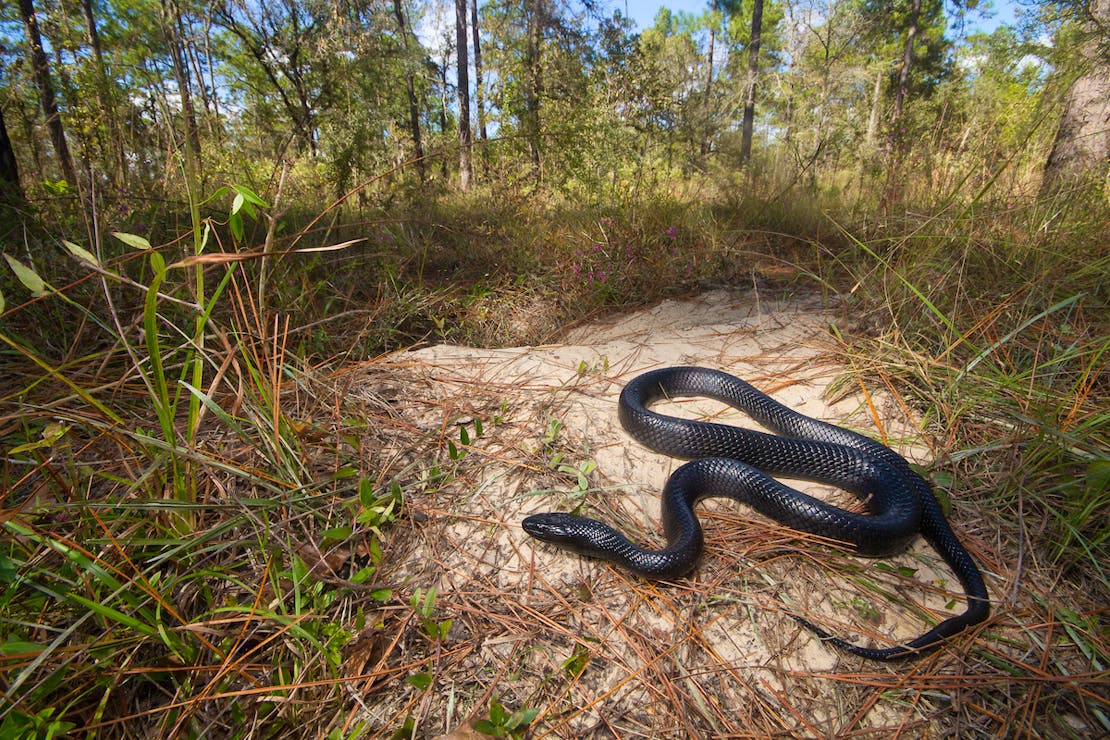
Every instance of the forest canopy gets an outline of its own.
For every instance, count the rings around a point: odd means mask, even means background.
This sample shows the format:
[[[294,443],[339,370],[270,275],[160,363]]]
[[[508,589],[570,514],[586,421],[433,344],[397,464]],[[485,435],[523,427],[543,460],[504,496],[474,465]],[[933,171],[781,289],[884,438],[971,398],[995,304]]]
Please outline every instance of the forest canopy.
[[[1046,2],[1026,9],[1020,26],[997,25],[989,34],[971,31],[983,11],[975,1],[710,2],[699,14],[660,9],[652,26],[640,30],[612,4],[555,0],[444,2],[365,0],[343,1],[21,0],[0,9],[0,103],[21,190],[32,199],[75,190],[110,204],[131,197],[180,197],[188,159],[202,195],[229,181],[265,191],[284,163],[295,167],[301,192],[338,198],[358,184],[390,170],[390,188],[452,188],[473,157],[476,182],[498,187],[540,187],[573,195],[626,192],[708,175],[728,179],[748,167],[775,191],[795,185],[852,194],[872,206],[878,197],[936,199],[971,194],[1000,176],[1006,196],[1035,193],[1059,121],[1062,97],[1087,61],[1080,52],[1086,6]],[[460,102],[466,105],[467,152],[460,157]],[[467,58],[466,90],[458,89],[459,54]],[[753,10],[761,20],[753,38]]]

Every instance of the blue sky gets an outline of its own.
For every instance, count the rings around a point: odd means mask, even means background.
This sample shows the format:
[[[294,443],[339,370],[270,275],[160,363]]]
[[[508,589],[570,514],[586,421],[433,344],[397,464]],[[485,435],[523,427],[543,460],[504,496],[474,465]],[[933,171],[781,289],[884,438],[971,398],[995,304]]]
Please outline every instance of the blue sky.
[[[638,24],[640,29],[651,26],[658,9],[665,6],[674,11],[683,11],[699,13],[709,5],[708,0],[610,0],[611,7],[619,9]],[[1014,24],[1017,3],[1010,0],[995,0],[992,4],[995,9],[993,18],[986,20],[972,18],[969,25],[974,26],[974,30],[989,32],[1002,23]],[[984,1],[981,5],[988,4]]]

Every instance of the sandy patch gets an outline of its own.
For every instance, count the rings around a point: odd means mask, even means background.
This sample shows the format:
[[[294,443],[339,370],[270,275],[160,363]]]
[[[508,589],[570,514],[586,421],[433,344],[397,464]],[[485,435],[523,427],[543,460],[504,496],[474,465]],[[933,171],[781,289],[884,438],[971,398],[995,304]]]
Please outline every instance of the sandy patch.
[[[611,567],[534,541],[519,528],[522,518],[537,511],[574,510],[609,521],[643,543],[659,543],[658,492],[680,461],[651,453],[626,435],[617,421],[617,396],[626,382],[647,369],[687,363],[719,368],[744,378],[800,412],[880,436],[872,414],[848,369],[834,360],[828,326],[845,320],[815,297],[780,301],[745,293],[717,291],[577,327],[557,345],[490,350],[443,345],[395,355],[351,391],[366,398],[409,399],[404,422],[425,431],[441,449],[450,441],[457,468],[442,486],[405,484],[411,535],[390,552],[392,580],[410,587],[436,585],[441,596],[436,606],[455,621],[441,648],[470,646],[438,670],[460,696],[424,704],[428,733],[443,732],[482,714],[491,691],[509,708],[540,707],[538,726],[559,736],[608,735],[682,736],[746,732],[832,734],[852,728],[906,727],[925,720],[931,707],[884,694],[859,711],[861,686],[825,679],[830,671],[882,671],[882,667],[827,649],[784,615],[784,607],[802,610],[834,632],[866,645],[913,636],[928,628],[921,610],[943,617],[949,599],[919,585],[958,588],[958,583],[923,541],[899,557],[878,561],[853,558],[785,529],[731,502],[711,502],[700,510],[707,530],[707,550],[696,573],[674,585],[652,585]],[[869,389],[891,445],[911,458],[921,456],[910,419],[876,389]],[[747,417],[710,401],[692,400],[658,408],[685,416],[751,426]],[[843,505],[852,501],[846,494],[819,492]],[[429,475],[414,459],[411,478]]]

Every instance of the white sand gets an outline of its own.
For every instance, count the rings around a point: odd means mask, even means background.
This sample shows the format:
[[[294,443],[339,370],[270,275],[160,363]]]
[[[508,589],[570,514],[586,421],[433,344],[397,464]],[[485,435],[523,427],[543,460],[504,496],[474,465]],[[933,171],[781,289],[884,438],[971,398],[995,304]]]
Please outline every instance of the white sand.
[[[815,297],[778,302],[747,293],[716,291],[576,327],[559,344],[494,350],[442,345],[396,355],[386,364],[416,377],[413,393],[428,399],[414,424],[457,443],[459,424],[482,418],[485,433],[470,449],[483,462],[459,485],[426,498],[410,497],[409,508],[426,514],[399,574],[414,583],[433,579],[448,605],[477,593],[501,593],[514,607],[547,615],[514,638],[533,647],[545,629],[552,665],[568,657],[571,646],[584,640],[593,649],[589,687],[606,698],[592,712],[632,706],[652,695],[651,671],[660,655],[672,658],[671,644],[682,642],[684,669],[792,692],[798,686],[783,671],[826,671],[860,663],[821,645],[780,611],[785,603],[823,619],[838,634],[869,645],[868,633],[908,639],[927,628],[917,616],[819,570],[831,551],[781,530],[731,501],[706,504],[707,549],[700,566],[688,582],[723,599],[719,608],[703,604],[689,613],[675,611],[689,594],[653,587],[610,566],[531,540],[519,522],[533,511],[571,510],[584,499],[572,492],[575,476],[557,468],[595,461],[583,512],[607,520],[644,543],[658,543],[658,491],[681,461],[651,453],[624,433],[617,419],[617,397],[624,384],[642,371],[663,366],[693,364],[723,369],[745,379],[802,413],[881,436],[856,379],[834,359],[828,325],[842,319]],[[915,580],[958,589],[958,584],[924,542],[918,541],[908,553],[883,562],[916,569]],[[660,411],[751,426],[745,416],[710,401],[689,400],[655,407]],[[913,440],[913,422],[877,388],[869,388],[886,436]],[[770,558],[748,544],[733,546],[719,537],[726,520],[783,544],[782,557]],[[946,599],[888,581],[883,583],[912,600],[943,612]],[[838,709],[830,698],[828,710],[809,709],[808,720],[832,729]],[[864,725],[881,726],[892,719],[879,702]],[[839,379],[845,399],[831,404],[828,388]],[[489,664],[499,663],[497,644],[482,649]],[[543,441],[553,418],[562,426],[554,440]],[[845,493],[830,496],[840,505],[858,505]],[[867,570],[877,561],[857,560]]]

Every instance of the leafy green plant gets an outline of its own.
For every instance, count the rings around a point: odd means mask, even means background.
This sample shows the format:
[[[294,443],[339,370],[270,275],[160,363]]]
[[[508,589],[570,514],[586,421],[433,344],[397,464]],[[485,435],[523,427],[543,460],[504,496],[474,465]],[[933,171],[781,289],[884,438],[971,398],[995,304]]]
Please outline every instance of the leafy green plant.
[[[420,588],[416,589],[410,599],[410,604],[419,619],[420,629],[427,638],[434,642],[441,642],[445,640],[453,624],[453,619],[436,620],[435,615],[435,604],[437,596],[437,589],[433,586],[425,590]]]
[[[584,672],[590,661],[590,653],[588,648],[582,644],[577,644],[571,656],[564,661],[562,667],[567,677],[573,679],[578,677]]]
[[[474,724],[474,729],[483,734],[501,738],[522,738],[529,726],[539,714],[539,710],[534,708],[526,708],[511,713],[505,709],[498,699],[495,697],[490,700],[488,719],[479,719]]]
[[[472,443],[472,439],[477,439],[483,436],[484,432],[484,427],[480,418],[474,418],[474,437],[472,438],[465,424],[459,424],[459,443],[457,446],[453,440],[448,440],[448,453],[451,460],[458,461],[467,455],[467,449]]]
[[[570,492],[573,497],[581,499],[590,489],[589,476],[598,466],[595,461],[591,460],[582,461],[576,465],[564,462],[565,457],[563,453],[556,450],[556,445],[564,426],[561,420],[553,417],[547,423],[542,441],[543,449],[547,458],[547,466],[560,473],[575,476],[575,486]]]
[[[562,421],[556,417],[552,417],[545,426],[544,435],[541,442],[545,451],[550,458],[556,454],[553,449],[559,438],[564,426]]]
[[[382,528],[392,523],[400,513],[404,498],[403,491],[399,482],[395,481],[391,482],[385,494],[379,494],[370,478],[361,478],[358,483],[358,497],[360,509],[356,517],[358,523],[367,527],[375,536],[376,541],[382,537]],[[378,554],[374,561],[380,560],[380,549]]]
[[[321,447],[329,442],[307,436],[285,416],[281,385],[296,376],[285,366],[282,345],[267,340],[267,325],[253,321],[242,265],[207,250],[219,224],[201,219],[186,257],[171,265],[165,256],[175,245],[155,247],[144,237],[116,231],[125,255],[113,263],[70,241],[62,244],[82,269],[101,279],[103,301],[74,300],[71,286],[55,288],[28,266],[9,256],[7,267],[38,303],[56,302],[103,335],[107,349],[57,363],[14,333],[19,324],[6,323],[0,337],[25,368],[20,387],[4,389],[5,418],[22,420],[5,432],[4,505],[17,505],[0,525],[6,543],[0,552],[0,653],[9,669],[0,711],[0,737],[50,736],[129,712],[126,696],[136,682],[155,681],[183,700],[162,710],[158,720],[169,735],[191,727],[209,694],[270,683],[275,697],[301,681],[335,674],[353,634],[346,620],[328,618],[348,589],[322,578],[299,553],[299,545],[279,536],[288,515],[312,532],[336,514],[350,515],[346,501],[359,501],[362,525],[369,525],[373,564],[352,576],[353,584],[368,581],[381,557],[380,537],[399,512],[402,497],[396,485],[380,496],[360,480],[356,494],[345,482],[352,455],[332,445],[341,470],[332,478],[322,474],[304,440]],[[254,217],[263,203],[235,187],[231,216]],[[352,536],[347,523],[320,533],[322,551]],[[52,384],[71,390],[54,397],[42,393]],[[223,709],[243,716],[242,706],[233,699]],[[192,671],[194,664],[219,667],[200,676]],[[230,486],[235,495],[225,499],[212,486]],[[217,284],[204,286],[204,271],[218,274]],[[373,599],[389,598],[388,587],[369,592]],[[131,670],[122,676],[104,668],[127,665]],[[237,394],[226,393],[229,377],[238,382]],[[106,385],[98,372],[117,374]],[[256,712],[274,711],[267,701]],[[44,397],[53,410],[39,410]],[[253,634],[276,632],[258,641]]]
[[[196,260],[167,265],[160,249],[154,247],[145,237],[123,232],[112,232],[117,241],[146,256],[149,278],[145,286],[137,284],[117,271],[106,268],[98,256],[73,242],[63,242],[66,249],[82,264],[104,278],[106,287],[113,282],[141,287],[145,295],[142,312],[143,346],[142,351],[132,343],[127,332],[118,330],[85,307],[52,288],[29,268],[7,255],[9,265],[23,284],[36,296],[57,296],[87,316],[124,346],[133,363],[133,368],[145,385],[161,437],[156,446],[160,452],[151,451],[151,458],[164,460],[169,469],[153,469],[148,479],[152,490],[171,489],[175,500],[187,505],[197,501],[195,465],[183,451],[195,448],[203,396],[197,389],[202,388],[207,358],[204,349],[211,315],[233,276],[233,266],[225,267],[221,280],[210,294],[205,291],[204,264]],[[171,299],[161,291],[171,276],[171,270],[188,272],[194,292],[190,300]],[[206,250],[212,227],[211,222],[202,222],[198,211],[193,209],[193,258],[199,258]],[[264,205],[263,200],[239,185],[231,213],[236,216],[244,206]],[[186,505],[172,512],[175,529],[183,534],[191,531],[194,525],[190,508]],[[192,329],[176,324],[171,313],[162,310],[166,302],[175,307],[187,306],[193,314]],[[123,420],[87,394],[81,394],[103,414],[117,423]],[[145,447],[151,443],[148,431],[139,426],[132,433],[136,442]],[[179,404],[185,399],[188,412],[183,424],[178,423]],[[163,338],[167,325],[174,336],[182,341],[167,345]]]
[[[34,715],[30,715],[17,711],[9,713],[0,723],[0,736],[6,740],[50,740],[55,737],[67,736],[70,731],[76,728],[76,724],[56,718],[57,709],[53,707],[43,709]]]
[[[869,621],[877,621],[880,617],[880,613],[874,604],[858,596],[853,596],[847,603],[841,602],[836,602],[838,606],[851,608],[862,618]]]
[[[590,489],[590,485],[588,477],[597,467],[597,463],[592,460],[588,460],[579,463],[577,466],[561,463],[557,465],[558,472],[575,476],[575,486],[569,493],[574,498],[582,498]]]
[[[416,729],[415,719],[410,715],[406,717],[401,726],[394,730],[390,737],[394,740],[409,740],[414,737]],[[340,740],[341,736],[337,735],[336,740]]]
[[[426,691],[432,685],[433,679],[433,674],[429,672],[417,672],[406,677],[406,682],[421,691]]]
[[[594,375],[603,375],[609,371],[610,364],[608,355],[599,360],[588,364],[586,360],[581,360],[577,367],[577,373],[579,376]]]

